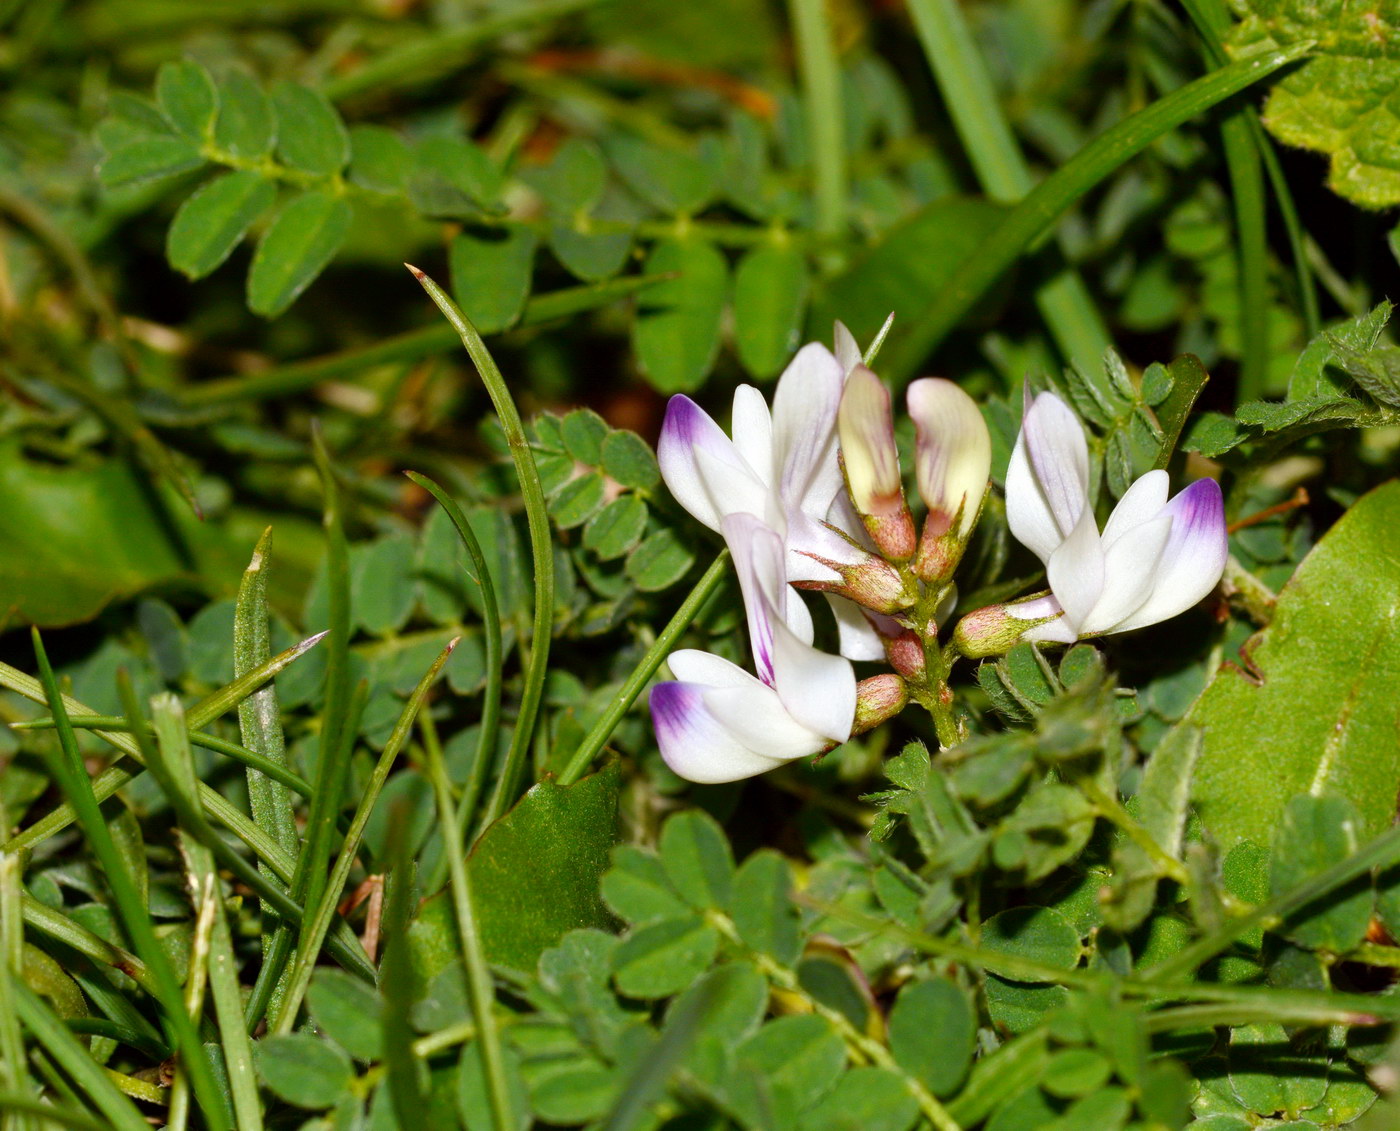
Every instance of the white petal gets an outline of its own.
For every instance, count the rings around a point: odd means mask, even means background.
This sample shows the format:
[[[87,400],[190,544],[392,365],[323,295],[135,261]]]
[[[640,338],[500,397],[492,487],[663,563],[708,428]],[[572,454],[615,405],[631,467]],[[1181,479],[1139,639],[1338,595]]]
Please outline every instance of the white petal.
[[[1047,579],[1053,594],[1065,611],[1065,618],[1076,631],[1082,631],[1082,625],[1100,598],[1104,587],[1104,554],[1092,511],[1086,505],[1079,521],[1070,534],[1051,556],[1047,564]]]
[[[1082,426],[1066,404],[1051,393],[1042,393],[1029,405],[1010,461],[1006,481],[1007,520],[1014,536],[1047,563],[1057,546],[1072,533],[1088,503],[1088,452]]]
[[[739,454],[763,482],[771,487],[777,485],[773,454],[771,413],[763,394],[751,385],[740,385],[735,390],[732,407],[731,431],[734,445]]]
[[[1153,624],[1179,614],[1199,602],[1219,582],[1228,554],[1228,539],[1220,489],[1215,480],[1201,479],[1191,484],[1166,504],[1161,514],[1172,517],[1172,529],[1158,566],[1152,593],[1139,609],[1113,630],[1124,631]]]
[[[728,660],[713,654],[696,649],[682,649],[670,654],[667,658],[666,663],[674,677],[681,682],[701,684],[711,688],[722,687],[744,687],[761,683],[751,673]]]
[[[746,513],[780,526],[784,523],[775,494],[756,477],[747,467],[724,459],[707,447],[697,447],[693,453],[693,464],[700,493],[719,518],[715,528],[722,531],[723,517],[735,513]]]
[[[837,625],[839,653],[852,661],[880,661],[885,659],[884,645],[880,633],[868,619],[860,606],[845,598],[827,594],[826,597]]]
[[[738,780],[768,771],[782,764],[782,759],[757,753],[747,747],[715,717],[704,700],[708,690],[702,685],[677,682],[662,682],[652,688],[649,699],[659,749],[667,765],[682,778],[699,783],[717,783]],[[773,706],[781,710],[771,689],[763,688],[774,700]],[[733,693],[722,689],[707,693],[721,695]]]
[[[1126,532],[1157,517],[1167,501],[1169,482],[1167,471],[1154,469],[1135,480],[1120,499],[1106,523],[1102,535],[1105,546],[1109,546]]]
[[[784,601],[781,611],[784,620],[794,635],[809,645],[814,639],[814,626],[810,609],[802,593],[789,585],[784,585]]]
[[[1171,517],[1163,516],[1133,527],[1104,549],[1104,581],[1102,594],[1089,615],[1079,626],[1082,635],[1109,632],[1141,607],[1152,591],[1163,550],[1167,544],[1173,522]]]
[[[746,471],[752,476],[730,440],[707,413],[686,396],[677,394],[669,400],[657,449],[658,461],[663,479],[678,502],[701,523],[717,531],[722,513],[702,482],[697,464],[697,453],[707,452],[716,465],[730,469],[735,473]]]
[[[865,559],[868,553],[857,547],[819,521],[799,511],[789,511],[787,517],[786,545],[788,549],[787,564],[787,581],[838,581],[840,576],[807,555],[812,555],[842,564],[855,564]]]
[[[850,662],[842,657],[825,653],[798,639],[784,623],[778,622],[773,625],[775,688],[784,708],[796,721],[819,735],[836,742],[844,742],[849,737],[854,718],[856,701],[856,679]]]
[[[786,582],[783,546],[781,537],[750,514],[738,513],[726,516],[722,523],[722,530],[733,557],[744,603],[755,667],[759,678],[771,687],[775,682],[775,634],[786,606]],[[791,633],[783,623],[783,631]]]
[[[1036,643],[1074,643],[1078,638],[1073,628],[1065,617],[1061,617],[1056,620],[1032,628],[1022,635],[1021,640],[1025,642]]]
[[[779,476],[778,488],[784,502],[823,518],[842,483],[836,457],[836,419],[845,373],[834,356],[823,346],[812,342],[800,350],[779,379],[773,402],[773,449]]]
[[[853,367],[862,362],[862,353],[854,337],[845,324],[838,320],[834,324],[833,342],[834,346],[834,355],[841,367],[843,374],[849,374]]]
[[[799,723],[788,714],[773,689],[759,685],[748,689],[729,688],[706,691],[703,702],[711,715],[747,749],[780,763],[817,753],[829,744],[829,740]]]

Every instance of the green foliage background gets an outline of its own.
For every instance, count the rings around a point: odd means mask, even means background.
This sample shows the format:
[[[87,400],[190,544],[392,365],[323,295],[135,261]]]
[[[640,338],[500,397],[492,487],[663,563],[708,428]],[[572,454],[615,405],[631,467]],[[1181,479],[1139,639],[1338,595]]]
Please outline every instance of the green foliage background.
[[[1387,328],[1396,287],[1395,3],[789,0],[513,0],[15,0],[0,4],[0,713],[0,1057],[0,1127],[178,1127],[954,1130],[1391,1126],[1400,912],[1396,621],[1400,356]],[[907,714],[820,760],[732,786],[690,787],[663,766],[638,699],[670,646],[696,646],[744,662],[738,595],[714,540],[669,500],[652,449],[667,395],[685,390],[721,416],[738,381],[769,388],[797,346],[846,322],[864,344],[896,312],[879,370],[896,388],[925,371],[954,377],[985,405],[999,488],[1028,386],[1062,391],[1089,428],[1095,497],[1105,508],[1148,468],[1222,481],[1233,553],[1219,594],[1173,623],[1053,653],[1023,645],[957,677],[968,741],[940,752],[929,721]],[[958,580],[966,610],[1034,587],[1036,562],[1008,540],[997,489]],[[403,263],[442,281],[482,336],[462,343]]]

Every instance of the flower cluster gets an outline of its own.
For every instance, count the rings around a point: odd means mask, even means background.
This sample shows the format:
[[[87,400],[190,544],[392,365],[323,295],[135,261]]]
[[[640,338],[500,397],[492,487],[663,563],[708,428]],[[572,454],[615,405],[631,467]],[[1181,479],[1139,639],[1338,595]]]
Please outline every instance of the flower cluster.
[[[1198,480],[1169,501],[1167,473],[1154,470],[1133,483],[1100,532],[1090,498],[1088,450],[1082,426],[1068,406],[1051,392],[1029,399],[1006,479],[1006,511],[1012,534],[1045,562],[1048,592],[973,611],[960,620],[945,647],[938,636],[956,597],[954,575],[982,509],[991,463],[991,439],[976,403],[952,381],[926,377],[910,384],[906,404],[916,432],[914,479],[927,513],[920,531],[906,501],[888,391],[863,360],[851,334],[838,322],[834,352],[814,343],[801,348],[776,385],[771,411],[759,390],[745,384],[734,395],[730,436],[685,395],[671,398],[658,450],[663,478],[682,507],[725,538],[739,576],[756,675],[712,654],[686,649],[668,657],[674,680],[655,685],[650,702],[661,755],[675,772],[697,783],[738,780],[834,747],[917,701],[932,713],[945,745],[960,738],[946,676],[956,656],[992,656],[1023,640],[1063,643],[1137,628],[1174,616],[1198,602],[1218,582],[1227,556],[1222,499],[1214,480]],[[814,622],[801,590],[824,592],[836,622],[838,655],[814,647]],[[857,682],[852,661],[882,660],[895,670]]]

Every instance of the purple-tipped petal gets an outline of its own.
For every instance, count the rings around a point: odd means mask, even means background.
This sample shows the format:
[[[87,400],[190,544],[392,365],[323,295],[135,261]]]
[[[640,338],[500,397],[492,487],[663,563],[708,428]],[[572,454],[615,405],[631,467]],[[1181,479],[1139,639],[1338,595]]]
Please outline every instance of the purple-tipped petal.
[[[746,514],[731,514],[722,521],[722,530],[732,555],[743,599],[756,671],[761,681],[771,686],[775,684],[774,649],[775,621],[779,621],[786,606],[785,564],[781,537],[753,516]]]
[[[1161,513],[1172,518],[1172,530],[1160,558],[1151,595],[1141,607],[1114,630],[1120,632],[1156,623],[1177,615],[1195,605],[1213,589],[1222,575],[1228,553],[1228,541],[1222,497],[1219,486],[1213,479],[1201,479],[1191,484],[1168,502]]]
[[[1052,393],[1042,393],[1029,403],[1005,478],[1007,517],[1012,534],[1046,562],[1061,543],[1072,533],[1088,503],[1088,453],[1082,425],[1066,404]]]
[[[782,764],[782,760],[758,754],[744,745],[714,717],[704,700],[708,690],[700,685],[677,682],[662,682],[651,688],[649,703],[659,748],[663,759],[673,772],[690,781],[707,784],[734,781],[760,774]]]
[[[728,688],[709,690],[704,697],[705,706],[715,720],[722,726],[745,748],[777,764],[812,755],[828,747],[832,741],[803,725],[787,712],[772,689],[760,686],[748,688]]]
[[[697,461],[697,453],[703,449],[721,466],[732,469],[735,473],[751,471],[745,467],[733,444],[708,414],[688,397],[678,394],[669,400],[657,449],[658,461],[663,479],[677,502],[703,524],[718,532],[722,513],[703,481]]]

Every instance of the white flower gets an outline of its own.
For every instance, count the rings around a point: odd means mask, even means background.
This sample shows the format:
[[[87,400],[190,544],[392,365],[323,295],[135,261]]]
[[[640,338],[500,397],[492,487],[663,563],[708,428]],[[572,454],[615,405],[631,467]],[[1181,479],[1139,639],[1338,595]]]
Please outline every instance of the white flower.
[[[662,477],[678,502],[701,523],[718,532],[726,515],[746,513],[756,516],[783,538],[786,581],[840,582],[841,574],[814,560],[809,554],[845,565],[858,565],[870,556],[828,527],[828,523],[854,537],[861,528],[846,496],[837,455],[836,418],[847,373],[861,358],[849,331],[837,323],[835,355],[819,344],[808,344],[799,351],[777,382],[771,412],[760,390],[748,385],[738,386],[733,397],[731,439],[691,398],[678,394],[669,401],[657,450]],[[884,651],[859,609],[847,601],[831,599],[843,654],[855,659],[880,659]]]
[[[1025,640],[1071,642],[1082,637],[1127,631],[1171,618],[1196,604],[1217,584],[1228,553],[1222,498],[1218,484],[1208,479],[1197,480],[1169,501],[1167,472],[1152,470],[1134,482],[1122,496],[1100,534],[1090,505],[1088,452],[1082,425],[1069,407],[1055,395],[1043,392],[1028,405],[1006,477],[1006,507],[1011,533],[1045,562],[1051,596],[1007,607],[1007,612],[1021,619],[1058,618],[1025,632]]]
[[[856,681],[850,661],[814,649],[811,621],[799,597],[786,583],[782,538],[754,516],[740,512],[723,517],[720,525],[733,555],[744,601],[757,678],[729,661],[699,650],[680,650],[667,659],[675,680],[654,685],[649,700],[660,751],[668,766],[681,777],[704,784],[733,781],[763,773],[787,762],[829,749],[849,738],[856,710]]]

